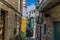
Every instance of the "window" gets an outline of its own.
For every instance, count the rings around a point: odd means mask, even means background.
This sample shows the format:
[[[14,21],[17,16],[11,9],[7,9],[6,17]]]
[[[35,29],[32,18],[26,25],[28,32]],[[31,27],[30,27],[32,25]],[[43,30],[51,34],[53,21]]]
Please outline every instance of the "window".
[[[16,35],[17,31],[17,15],[15,15],[14,22],[15,23],[14,26],[14,35]]]
[[[39,23],[39,16],[37,16],[36,19],[36,23],[40,24]]]
[[[46,24],[44,24],[44,34],[46,34]]]

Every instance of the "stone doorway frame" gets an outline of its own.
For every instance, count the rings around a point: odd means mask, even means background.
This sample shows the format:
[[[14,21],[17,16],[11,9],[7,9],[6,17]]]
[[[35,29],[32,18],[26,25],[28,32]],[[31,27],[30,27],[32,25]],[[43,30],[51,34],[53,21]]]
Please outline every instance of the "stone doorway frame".
[[[0,14],[3,13],[2,15],[4,15],[3,22],[4,20],[3,25],[3,32],[2,37],[3,35],[2,40],[4,40],[6,39],[6,30],[4,29],[7,29],[7,23],[8,25],[7,19],[7,15],[8,11],[7,11],[2,8],[0,8]]]

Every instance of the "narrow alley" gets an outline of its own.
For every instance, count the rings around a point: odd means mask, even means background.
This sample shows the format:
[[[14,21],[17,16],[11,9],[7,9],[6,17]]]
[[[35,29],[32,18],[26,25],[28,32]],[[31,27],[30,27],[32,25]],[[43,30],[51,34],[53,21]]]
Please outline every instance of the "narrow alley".
[[[60,0],[0,0],[0,40],[60,40]]]

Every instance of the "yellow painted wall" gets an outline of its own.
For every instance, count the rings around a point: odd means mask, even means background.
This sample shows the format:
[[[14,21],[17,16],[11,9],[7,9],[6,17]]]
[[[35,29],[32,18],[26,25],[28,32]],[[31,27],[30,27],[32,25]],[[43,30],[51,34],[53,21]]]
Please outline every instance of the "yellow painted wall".
[[[26,19],[22,18],[22,22],[21,29],[22,32],[26,32]]]

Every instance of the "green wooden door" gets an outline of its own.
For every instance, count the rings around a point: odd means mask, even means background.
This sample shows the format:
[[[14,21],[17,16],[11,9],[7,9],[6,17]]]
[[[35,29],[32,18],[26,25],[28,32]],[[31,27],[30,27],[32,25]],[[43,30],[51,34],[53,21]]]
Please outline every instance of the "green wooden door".
[[[58,23],[58,40],[60,40],[60,23]]]
[[[54,40],[60,40],[60,22],[54,22]]]
[[[56,22],[54,22],[54,40],[58,40],[58,23]]]

